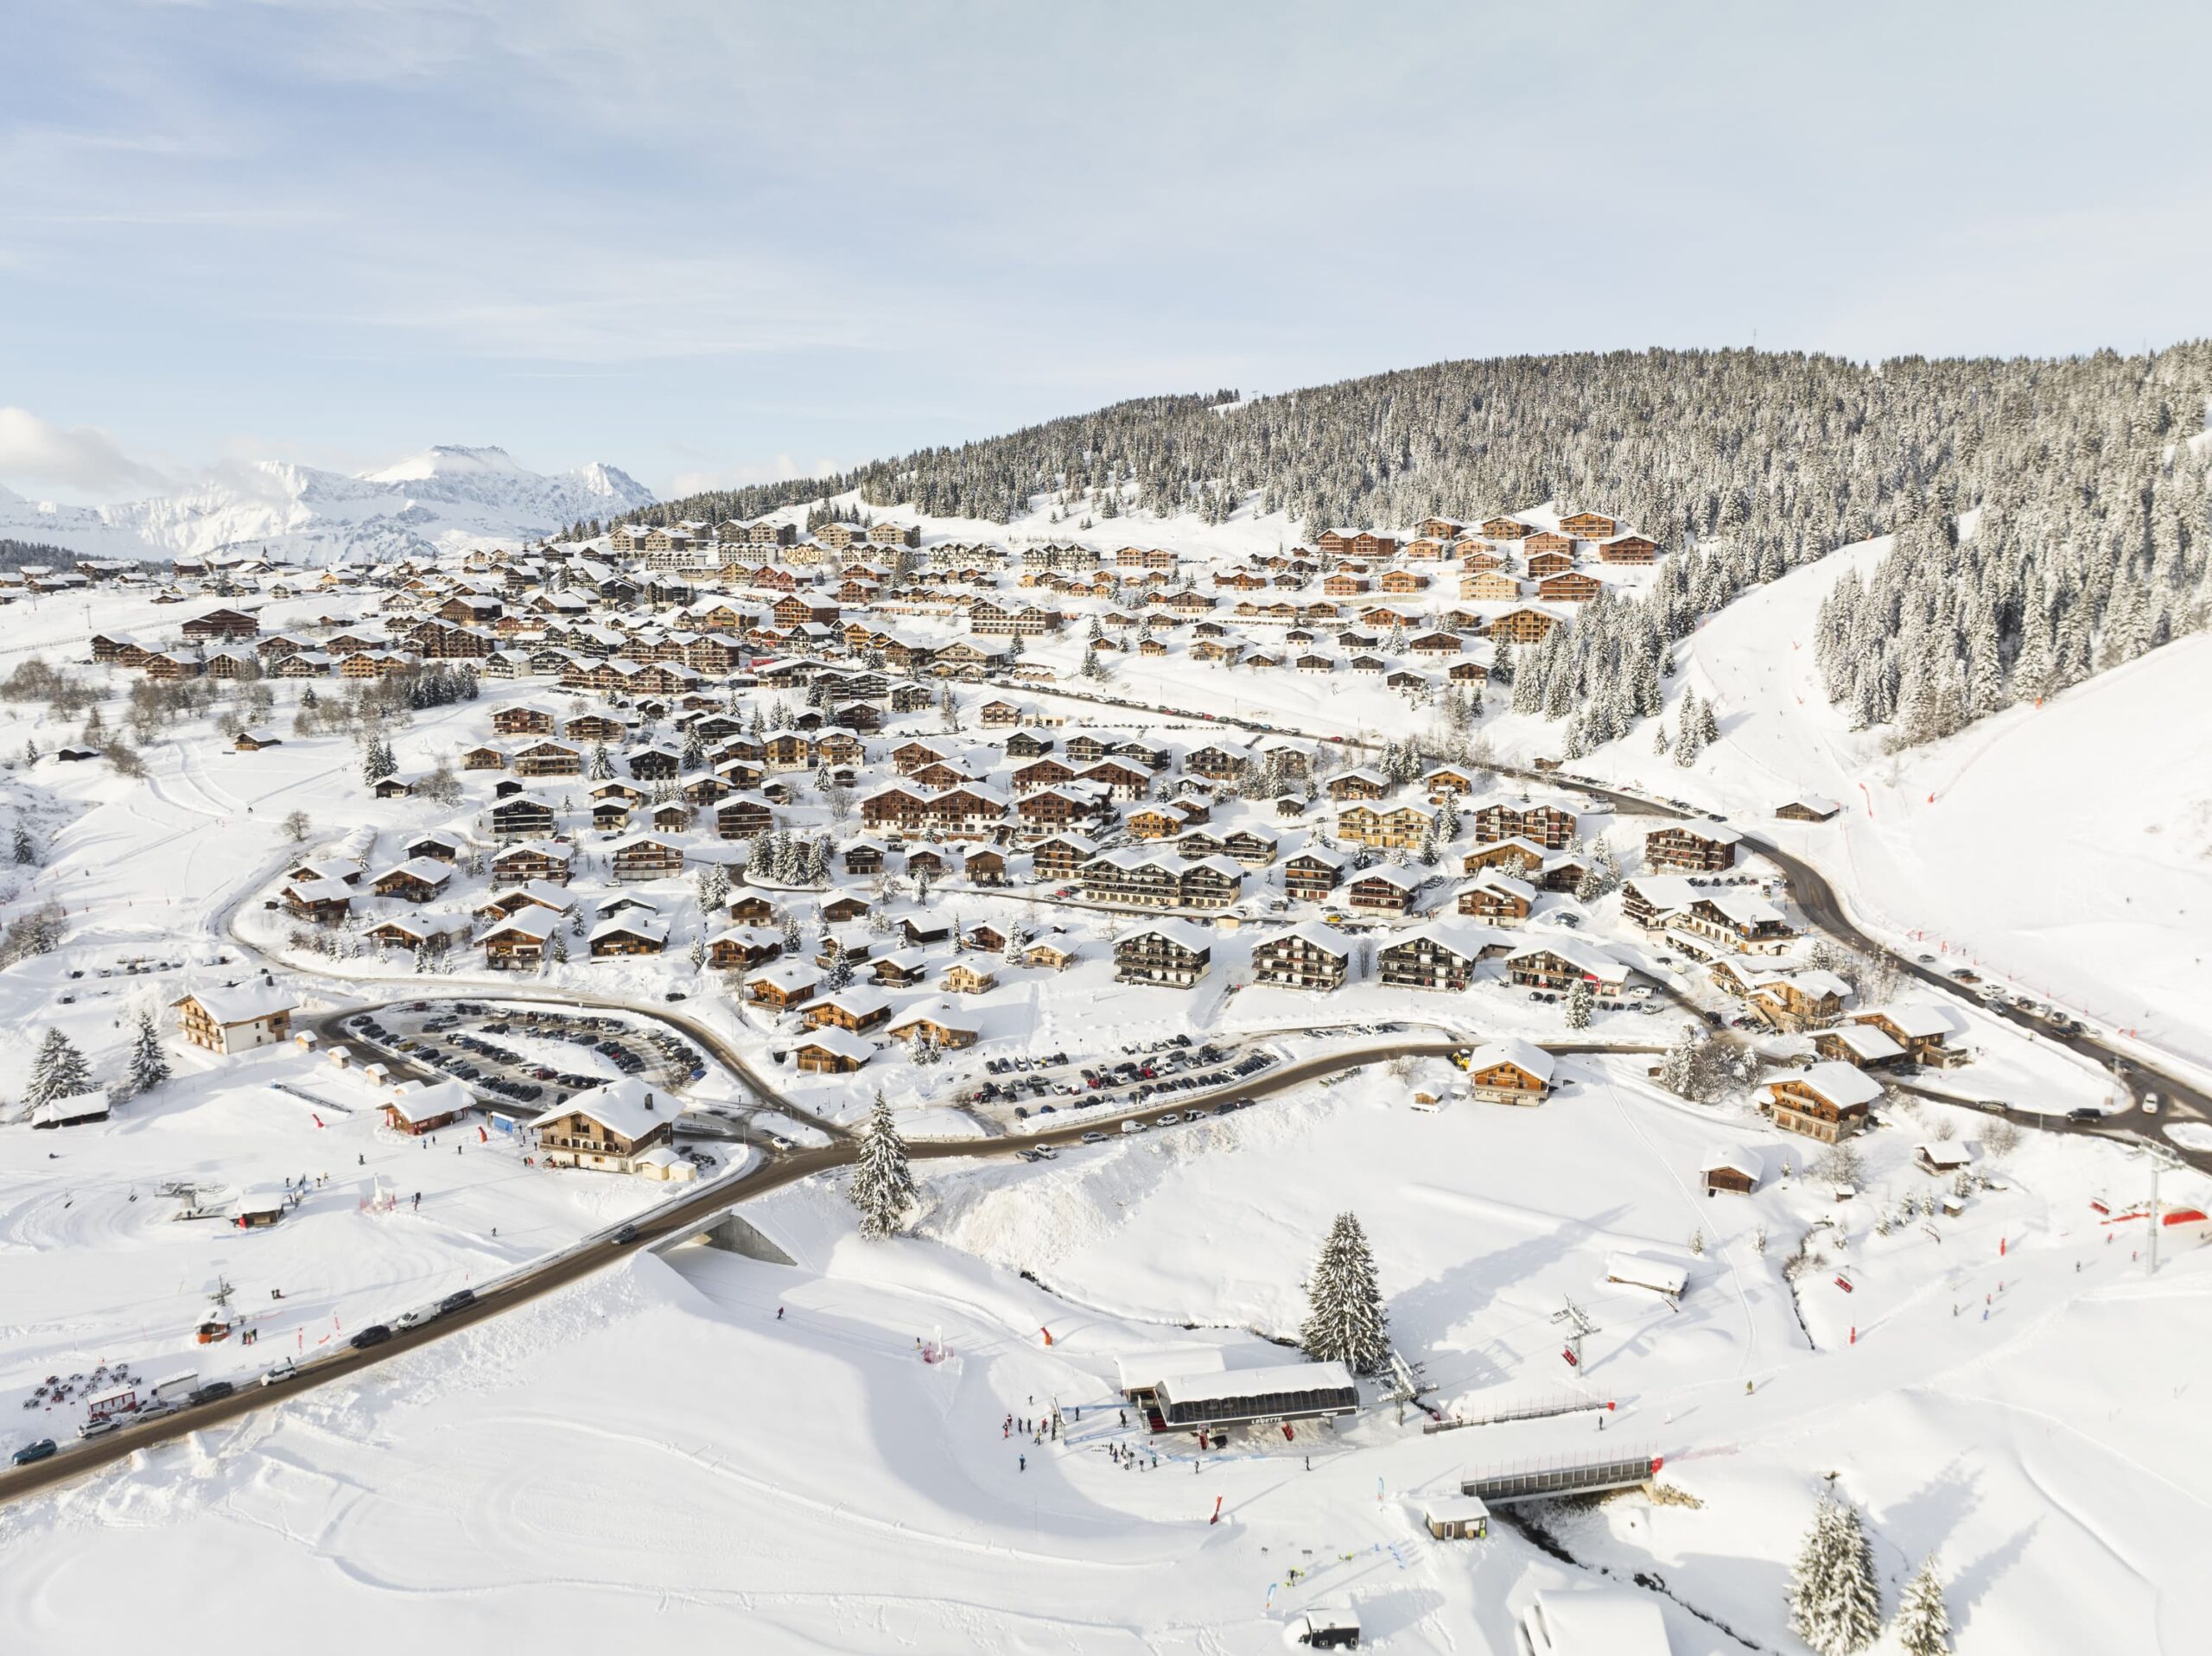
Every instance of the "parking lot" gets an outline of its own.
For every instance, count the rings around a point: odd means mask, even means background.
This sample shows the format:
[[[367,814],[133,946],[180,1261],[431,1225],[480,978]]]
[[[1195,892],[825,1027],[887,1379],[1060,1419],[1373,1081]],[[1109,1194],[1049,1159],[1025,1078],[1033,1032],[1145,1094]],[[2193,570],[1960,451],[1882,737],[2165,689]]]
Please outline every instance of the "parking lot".
[[[641,1075],[673,1094],[707,1075],[706,1058],[690,1043],[673,1032],[609,1013],[574,1012],[543,1006],[462,1000],[448,1002],[418,1001],[353,1015],[345,1021],[349,1037],[461,1082],[486,1100],[543,1110],[623,1075]]]
[[[1075,1066],[1065,1053],[989,1060],[979,1083],[958,1094],[960,1103],[988,1109],[1006,1120],[1019,1123],[1068,1111],[1102,1107],[1126,1109],[1162,1096],[1218,1089],[1256,1075],[1280,1062],[1276,1053],[1259,1048],[1242,1055],[1217,1044],[1195,1045],[1188,1035],[1180,1035],[1150,1043],[1127,1045],[1120,1060],[1101,1058],[1088,1065]]]

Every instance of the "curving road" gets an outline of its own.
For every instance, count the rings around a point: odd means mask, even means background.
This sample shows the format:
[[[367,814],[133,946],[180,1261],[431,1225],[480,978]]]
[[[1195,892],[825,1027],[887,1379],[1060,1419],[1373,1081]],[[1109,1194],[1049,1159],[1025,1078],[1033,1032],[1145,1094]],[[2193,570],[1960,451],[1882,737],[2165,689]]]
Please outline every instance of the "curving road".
[[[2085,1031],[2062,1034],[2010,1006],[1986,1003],[1942,973],[1898,952],[1860,929],[1835,885],[1815,866],[1762,836],[1740,829],[1745,844],[1783,869],[1793,896],[1812,924],[1861,953],[1893,962],[1899,971],[1948,997],[2007,1019],[2033,1037],[2051,1043],[2122,1075],[2138,1105],[2147,1091],[2159,1094],[2161,1117],[2151,1118],[2135,1111],[2118,1112],[2094,1123],[2008,1108],[2008,1119],[2037,1130],[2103,1139],[2141,1147],[2212,1174],[2212,1152],[2187,1150],[2166,1139],[2155,1124],[2167,1115],[2212,1124],[2212,1094]],[[1375,746],[1357,736],[1329,735],[1228,714],[1210,714],[1006,680],[992,680],[996,688],[1030,695],[1053,695],[1106,707],[1135,711],[1363,751]],[[1568,789],[1609,802],[1618,813],[1678,820],[1701,820],[1706,815],[1660,799],[1558,771],[1541,771],[1491,760],[1483,768],[1531,784]]]
[[[827,1146],[769,1153],[747,1170],[679,1196],[620,1227],[481,1288],[470,1305],[367,1348],[344,1348],[297,1365],[296,1379],[271,1386],[248,1383],[230,1396],[130,1425],[29,1466],[0,1469],[0,1505],[108,1468],[137,1452],[228,1421],[401,1357],[447,1336],[567,1287],[658,1241],[671,1240],[731,1208],[815,1174],[832,1171],[858,1158],[859,1142],[847,1136]],[[1121,1137],[1123,1121],[1152,1122],[1171,1108],[1157,1098],[1146,1106],[1087,1116],[1078,1122],[983,1139],[918,1139],[908,1146],[912,1161],[1004,1158],[1038,1149],[1079,1145],[1088,1133]],[[1438,1035],[1290,1063],[1245,1084],[1185,1095],[1171,1107],[1175,1114],[1230,1096],[1262,1099],[1327,1076],[1402,1056],[1443,1056],[1470,1043]],[[1559,1053],[1651,1053],[1661,1049],[1636,1044],[1562,1041],[1546,1049]]]

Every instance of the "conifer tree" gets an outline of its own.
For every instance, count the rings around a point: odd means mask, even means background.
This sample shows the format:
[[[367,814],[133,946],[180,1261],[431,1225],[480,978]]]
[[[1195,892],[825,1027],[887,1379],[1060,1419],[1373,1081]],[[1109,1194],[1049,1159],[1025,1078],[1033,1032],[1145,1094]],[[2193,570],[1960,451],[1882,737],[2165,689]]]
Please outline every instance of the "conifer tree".
[[[1566,1004],[1566,1019],[1568,1029],[1579,1031],[1587,1029],[1591,1023],[1593,996],[1589,980],[1579,977],[1570,987]]]
[[[1942,1586],[1936,1574],[1936,1560],[1932,1554],[1914,1575],[1906,1588],[1891,1629],[1902,1656],[1948,1656],[1951,1650],[1950,1627]]]
[[[1880,1634],[1882,1617],[1871,1548],[1855,1506],[1824,1494],[1796,1561],[1787,1592],[1790,1628],[1820,1656],[1853,1656],[1869,1646]]]
[[[80,1094],[92,1089],[90,1068],[81,1053],[59,1028],[49,1026],[34,1058],[30,1075],[24,1089],[24,1101],[34,1106]]]
[[[897,1233],[918,1200],[918,1191],[911,1172],[906,1146],[894,1123],[887,1101],[878,1092],[861,1136],[861,1152],[849,1184],[849,1198],[860,1215],[860,1234],[871,1240],[885,1240]]]
[[[1300,1334],[1300,1344],[1313,1361],[1341,1361],[1357,1374],[1374,1374],[1388,1355],[1387,1316],[1370,1248],[1357,1216],[1346,1211],[1335,1218],[1307,1285],[1309,1310]]]
[[[137,1017],[128,1072],[130,1088],[133,1094],[143,1093],[161,1085],[170,1078],[171,1069],[162,1044],[156,1021],[151,1009],[142,1008]]]
[[[19,820],[15,826],[13,838],[13,857],[16,866],[28,866],[36,862],[36,851],[34,841],[26,825]]]

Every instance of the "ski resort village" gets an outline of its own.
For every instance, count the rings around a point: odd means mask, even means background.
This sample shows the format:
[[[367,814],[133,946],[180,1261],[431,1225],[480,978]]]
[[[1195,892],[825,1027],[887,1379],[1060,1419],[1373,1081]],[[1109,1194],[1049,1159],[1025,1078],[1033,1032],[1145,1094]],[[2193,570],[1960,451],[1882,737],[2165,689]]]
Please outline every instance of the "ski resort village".
[[[987,510],[972,472],[639,503],[528,528],[111,555],[44,543],[0,574],[0,784],[7,815],[0,1304],[0,1545],[10,1649],[90,1649],[141,1615],[315,1621],[319,1643],[482,1642],[524,1615],[575,1649],[651,1635],[672,1648],[1266,1651],[1294,1645],[1554,1656],[2199,1648],[2210,1442],[2191,1400],[2212,1275],[2206,835],[2205,650],[2202,460],[2156,437],[2152,538],[2174,567],[2094,620],[2019,549],[2029,513],[1900,501],[1880,536],[1796,547],[1594,484],[1351,517],[1209,479],[1183,498],[1109,462]],[[2120,400],[2203,378],[2202,352],[2139,365]],[[397,475],[481,474],[477,452],[442,450]],[[1226,433],[1264,403],[1190,411]],[[1978,572],[1927,598],[1937,559]]]

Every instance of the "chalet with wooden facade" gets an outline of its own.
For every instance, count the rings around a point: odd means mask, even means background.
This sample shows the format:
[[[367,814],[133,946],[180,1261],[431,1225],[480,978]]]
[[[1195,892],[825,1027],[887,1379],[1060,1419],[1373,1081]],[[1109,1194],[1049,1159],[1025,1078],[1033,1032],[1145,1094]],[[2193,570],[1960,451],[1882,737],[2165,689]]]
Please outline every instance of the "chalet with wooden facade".
[[[1864,1127],[1870,1107],[1882,1096],[1882,1086],[1852,1064],[1821,1061],[1804,1071],[1783,1076],[1767,1084],[1771,1119],[1779,1129],[1833,1144]]]

